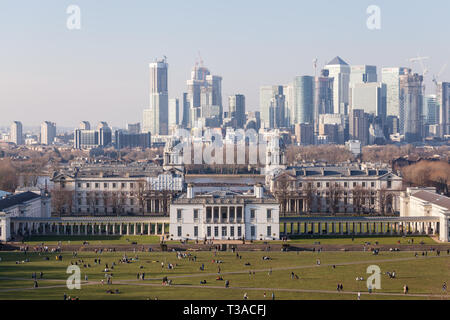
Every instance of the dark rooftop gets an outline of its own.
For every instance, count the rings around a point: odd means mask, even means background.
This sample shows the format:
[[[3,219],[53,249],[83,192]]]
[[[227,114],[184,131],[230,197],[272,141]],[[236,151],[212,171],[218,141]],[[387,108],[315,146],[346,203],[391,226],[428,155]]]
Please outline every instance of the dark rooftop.
[[[9,196],[4,199],[0,200],[0,211],[11,207],[20,204],[40,197],[41,196],[37,194],[32,192],[25,192],[21,193]]]

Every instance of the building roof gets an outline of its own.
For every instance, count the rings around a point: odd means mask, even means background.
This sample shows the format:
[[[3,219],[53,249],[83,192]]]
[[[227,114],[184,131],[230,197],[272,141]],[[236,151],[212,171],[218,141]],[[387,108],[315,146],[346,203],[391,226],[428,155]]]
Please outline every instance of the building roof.
[[[415,197],[425,201],[445,208],[449,210],[450,210],[450,198],[442,195],[427,191],[420,191],[418,192],[413,194],[413,197]]]
[[[338,56],[336,57],[331,61],[326,65],[348,65],[345,61]]]
[[[0,211],[23,203],[40,197],[41,196],[37,194],[32,192],[24,192],[22,193],[16,194],[5,198],[5,199],[0,200]]]

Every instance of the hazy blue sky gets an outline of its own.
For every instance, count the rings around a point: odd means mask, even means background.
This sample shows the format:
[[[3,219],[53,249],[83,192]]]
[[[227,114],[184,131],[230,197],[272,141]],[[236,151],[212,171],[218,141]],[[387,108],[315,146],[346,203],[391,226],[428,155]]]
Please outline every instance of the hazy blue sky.
[[[0,0],[0,125],[9,125],[12,120],[21,120],[24,125],[38,125],[44,120],[56,121],[59,126],[77,126],[80,120],[98,121],[104,120],[115,126],[123,126],[127,122],[141,121],[142,111],[149,103],[149,76],[148,63],[156,57],[168,56],[170,97],[179,97],[186,88],[186,81],[200,51],[206,66],[214,73],[223,76],[223,94],[224,110],[228,108],[227,95],[243,92],[247,98],[247,109],[254,109],[258,107],[259,87],[263,85],[288,83],[297,75],[313,74],[312,61],[316,56],[321,66],[338,55],[351,64],[373,64],[379,66],[414,66],[405,60],[418,54],[433,57],[426,63],[430,70],[429,78],[450,60],[449,23],[450,2],[446,0],[417,1],[413,0],[340,0],[276,0],[166,0],[162,1],[134,0],[41,0]],[[382,28],[378,31],[370,31],[366,26],[366,8],[373,3],[381,7]],[[81,7],[81,30],[71,31],[66,28],[66,9],[71,3]],[[441,78],[450,81],[450,65]],[[416,71],[422,71],[417,64]]]

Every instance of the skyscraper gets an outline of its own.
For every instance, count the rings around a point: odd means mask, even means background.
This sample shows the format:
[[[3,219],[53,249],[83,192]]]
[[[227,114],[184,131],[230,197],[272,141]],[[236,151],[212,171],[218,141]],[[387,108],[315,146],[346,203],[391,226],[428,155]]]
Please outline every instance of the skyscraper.
[[[79,128],[82,130],[90,130],[91,127],[89,121],[81,121],[80,124]]]
[[[264,126],[264,128],[281,128],[287,126],[286,115],[286,97],[283,91],[284,87],[281,85],[276,86],[266,86],[260,87],[260,100],[261,122],[261,126]]]
[[[56,137],[56,124],[48,121],[45,121],[41,126],[41,144],[46,145],[51,145],[54,141]]]
[[[169,111],[168,118],[169,128],[180,124],[179,117],[179,99],[173,98],[171,99],[169,99]]]
[[[293,124],[302,123],[312,123],[314,115],[314,77],[310,76],[299,76],[294,79],[294,98],[293,117],[292,122]]]
[[[439,122],[439,106],[437,102],[437,95],[428,95],[424,97],[424,106],[423,110],[424,124],[429,125],[437,125]]]
[[[152,132],[152,135],[168,135],[168,65],[165,58],[161,60],[157,60],[149,65],[150,69],[150,109],[144,110],[143,119],[143,132]]]
[[[349,102],[349,86],[351,69],[349,65],[343,60],[339,57],[336,57],[323,68],[329,70],[329,77],[334,78],[333,91],[333,99],[334,113],[347,114],[347,109]]]
[[[450,105],[450,83],[446,82],[440,82],[437,86],[437,100],[439,111],[439,124],[440,130],[439,129],[440,138],[450,134],[450,118],[449,120],[450,112],[449,113]]]
[[[188,98],[188,93],[184,92],[182,96],[182,118],[181,123],[184,128],[186,128],[190,126],[190,106]]]
[[[404,67],[394,67],[392,68],[382,68],[382,81],[386,86],[386,95],[387,103],[386,101],[387,109],[387,116],[395,116],[400,118],[400,76],[408,73],[412,70]]]
[[[353,84],[362,83],[368,83],[377,82],[377,70],[376,66],[364,65],[356,65],[351,67],[350,79],[349,82],[351,87]]]
[[[399,125],[400,133],[405,135],[405,140],[408,142],[414,142],[422,140],[423,134],[423,80],[423,76],[409,72],[406,74],[400,76],[400,118]]]
[[[349,132],[351,140],[356,140],[360,141],[362,145],[367,145],[369,141],[369,125],[368,114],[363,111],[365,110],[357,109],[352,109],[349,119]]]
[[[376,82],[369,83],[356,83],[352,84],[351,91],[350,101],[351,109],[363,109],[367,113],[375,115],[381,118],[381,119],[385,119],[386,115],[386,85],[382,83]]]
[[[246,124],[245,107],[245,96],[241,94],[235,94],[237,95],[229,96],[228,102],[229,100],[229,117],[233,120],[235,128],[244,128],[245,122]]]
[[[195,127],[200,119],[201,122],[212,126],[221,124],[223,115],[222,96],[222,78],[219,76],[211,75],[209,70],[204,66],[197,63],[192,70],[191,75],[191,79],[187,80],[187,101],[189,101],[190,109],[190,126]]]
[[[318,134],[318,128],[319,118],[321,114],[334,114],[333,101],[333,85],[334,79],[329,77],[329,70],[321,70],[321,76],[315,78],[314,97],[314,123],[315,133]]]
[[[24,143],[23,134],[23,130],[22,123],[19,121],[15,121],[11,124],[10,133],[10,141],[16,144],[17,145],[23,145]]]

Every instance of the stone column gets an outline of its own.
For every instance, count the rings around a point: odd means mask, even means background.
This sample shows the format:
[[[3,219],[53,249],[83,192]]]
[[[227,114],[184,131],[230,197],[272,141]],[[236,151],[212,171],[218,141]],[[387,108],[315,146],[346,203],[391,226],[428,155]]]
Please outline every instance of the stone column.
[[[318,223],[319,233],[321,236],[322,234],[322,226],[320,222]]]
[[[126,224],[127,232],[126,230],[126,235],[130,235],[130,223],[128,223]]]
[[[134,230],[133,231],[134,235],[137,235],[137,223],[134,223]]]
[[[121,236],[123,233],[123,225],[121,222],[119,225],[119,232]]]

